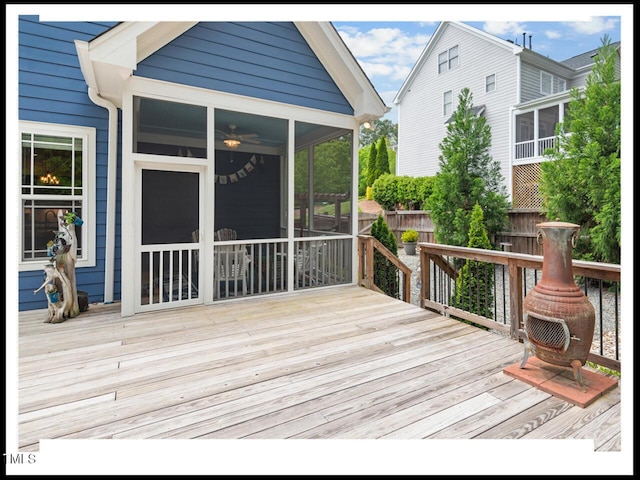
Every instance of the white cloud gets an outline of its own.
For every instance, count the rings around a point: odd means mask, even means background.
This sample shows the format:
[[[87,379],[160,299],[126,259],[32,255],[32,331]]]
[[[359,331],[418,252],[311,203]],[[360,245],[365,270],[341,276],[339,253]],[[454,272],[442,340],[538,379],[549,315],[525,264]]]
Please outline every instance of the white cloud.
[[[431,35],[423,34],[410,34],[398,28],[377,28],[362,32],[356,27],[338,27],[339,33],[355,57],[359,60],[362,67],[369,78],[378,77],[386,77],[390,80],[403,81],[406,77],[429,41]]]
[[[589,22],[568,22],[567,25],[578,34],[596,35],[610,30],[616,29],[619,20],[615,18],[597,17],[593,17]]]
[[[560,32],[553,30],[548,30],[544,32],[544,35],[548,38],[552,40],[554,40],[562,38],[562,34]]]
[[[498,36],[519,35],[526,31],[527,27],[524,23],[520,22],[506,21],[488,21],[483,23],[483,30],[488,33]]]

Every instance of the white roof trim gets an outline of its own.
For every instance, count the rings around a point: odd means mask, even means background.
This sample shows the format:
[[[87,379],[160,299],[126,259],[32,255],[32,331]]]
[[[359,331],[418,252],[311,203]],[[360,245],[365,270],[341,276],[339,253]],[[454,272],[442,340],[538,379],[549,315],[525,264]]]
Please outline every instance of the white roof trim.
[[[443,34],[444,30],[449,26],[454,26],[463,30],[471,34],[479,37],[511,52],[515,55],[521,53],[524,49],[520,46],[499,38],[458,21],[445,21],[440,23],[403,84],[396,95],[393,101],[394,105],[400,103],[427,59],[434,49]]]
[[[88,86],[93,88],[102,96],[121,108],[122,86],[136,68],[138,63],[198,23],[199,22],[122,22],[90,42],[76,41],[76,48],[85,80]],[[330,22],[293,22],[354,110],[354,117],[361,123],[380,118],[390,110],[384,103],[354,57]]]
[[[183,33],[198,22],[122,22],[90,42],[76,41],[76,48],[80,62],[80,66],[88,86],[94,88],[99,95],[121,108],[122,99],[122,92],[124,81],[131,76],[138,63]]]
[[[296,26],[354,110],[354,116],[361,123],[367,121],[371,122],[383,116],[390,110],[384,103],[353,55],[330,22],[294,22]]]

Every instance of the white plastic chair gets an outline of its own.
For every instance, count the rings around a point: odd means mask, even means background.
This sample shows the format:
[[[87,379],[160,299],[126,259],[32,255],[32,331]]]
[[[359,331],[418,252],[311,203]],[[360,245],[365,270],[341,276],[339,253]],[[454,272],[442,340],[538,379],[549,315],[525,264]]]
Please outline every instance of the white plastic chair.
[[[247,295],[248,269],[249,260],[243,245],[225,245],[216,247],[214,258],[216,268],[215,272],[216,298],[233,296],[237,296],[241,291],[243,296]]]
[[[229,228],[223,228],[216,231],[216,240],[219,241],[230,241],[237,240],[237,231],[234,230]]]

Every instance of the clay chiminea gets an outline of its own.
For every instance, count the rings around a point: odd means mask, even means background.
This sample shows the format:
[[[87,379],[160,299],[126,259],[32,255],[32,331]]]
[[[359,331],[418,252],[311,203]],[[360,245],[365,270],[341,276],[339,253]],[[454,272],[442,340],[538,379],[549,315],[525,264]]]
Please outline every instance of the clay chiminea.
[[[575,283],[572,266],[572,248],[574,247],[579,225],[557,221],[538,224],[538,243],[542,238],[543,252],[542,278],[525,297],[523,306],[525,338],[525,353],[520,368],[524,368],[530,354],[546,362],[556,365],[572,367],[574,376],[582,391],[586,390],[583,381],[581,367],[586,363],[593,339],[595,324],[595,309],[589,300]]]

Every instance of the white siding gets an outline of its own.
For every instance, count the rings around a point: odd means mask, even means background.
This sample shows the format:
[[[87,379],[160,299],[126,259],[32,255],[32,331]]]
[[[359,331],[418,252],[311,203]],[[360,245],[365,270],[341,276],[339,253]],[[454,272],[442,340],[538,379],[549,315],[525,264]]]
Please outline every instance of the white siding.
[[[510,140],[509,136],[510,106],[517,103],[517,57],[509,51],[476,35],[471,34],[449,24],[425,61],[410,87],[398,105],[398,152],[396,173],[400,175],[421,176],[434,176],[439,170],[440,143],[446,135],[446,118],[442,114],[443,92],[453,89],[454,101],[453,109],[458,107],[458,97],[462,88],[469,87],[473,96],[473,105],[486,105],[485,114],[491,127],[492,139],[491,155],[501,163],[505,181],[509,180],[510,156]],[[437,73],[438,54],[459,44],[459,67],[441,74]],[[485,94],[485,83],[486,75],[496,74],[496,91]]]
[[[522,61],[521,70],[521,102],[524,103],[544,96],[540,93],[540,68]]]

